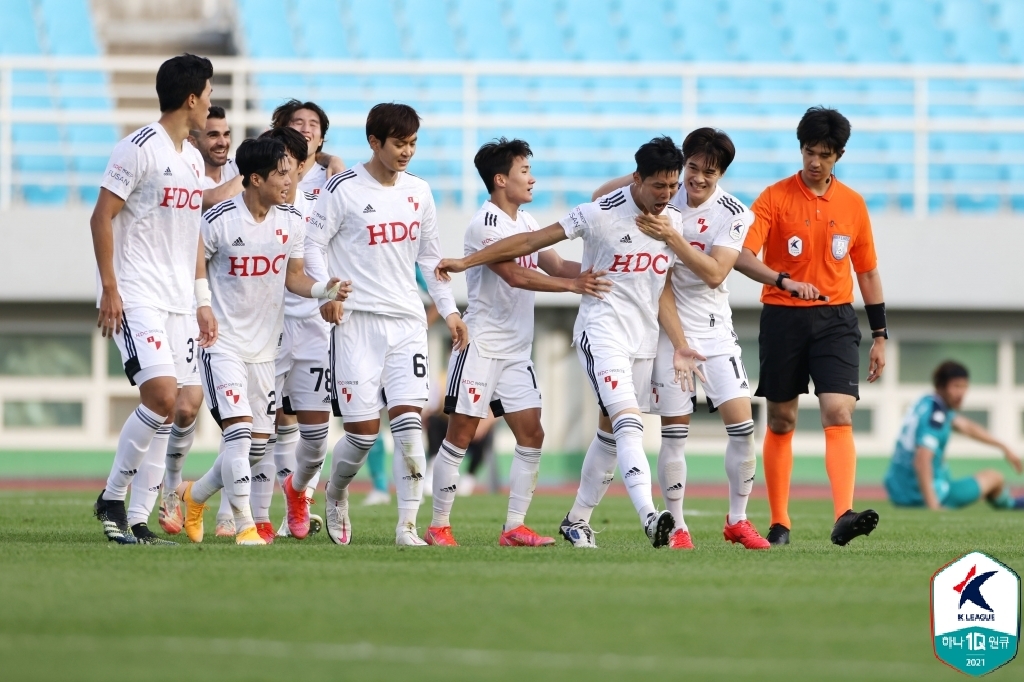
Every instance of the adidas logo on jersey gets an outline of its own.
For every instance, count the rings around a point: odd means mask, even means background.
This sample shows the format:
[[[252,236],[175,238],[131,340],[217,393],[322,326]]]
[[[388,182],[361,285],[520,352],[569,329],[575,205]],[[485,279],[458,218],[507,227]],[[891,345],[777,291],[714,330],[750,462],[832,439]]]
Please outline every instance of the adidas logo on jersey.
[[[164,172],[163,175],[165,176],[169,176],[174,175],[169,167],[167,167]]]
[[[245,246],[245,244],[241,237],[238,237],[232,244],[232,246]]]
[[[637,467],[631,467],[626,473],[623,478],[626,479],[637,476],[642,474],[642,471]]]
[[[744,389],[748,389],[749,387],[747,382],[745,381],[743,381],[740,386],[740,388]]]
[[[631,236],[628,234],[626,235],[620,239],[620,243],[628,244],[632,244]]]
[[[363,210],[363,214],[373,213],[376,212],[372,205],[368,204]]]

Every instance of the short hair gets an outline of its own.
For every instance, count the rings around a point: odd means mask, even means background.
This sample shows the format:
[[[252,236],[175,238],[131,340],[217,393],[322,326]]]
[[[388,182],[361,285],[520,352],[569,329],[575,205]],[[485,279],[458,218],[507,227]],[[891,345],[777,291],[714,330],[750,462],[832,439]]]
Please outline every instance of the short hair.
[[[935,370],[933,374],[933,384],[936,389],[943,389],[953,380],[958,378],[969,379],[969,374],[968,370],[964,365],[952,360],[946,360],[939,365]]]
[[[322,140],[326,140],[326,135],[329,128],[329,120],[326,113],[320,106],[313,102],[309,101],[303,102],[296,99],[291,99],[276,108],[272,113],[271,126],[275,128],[288,127],[292,118],[296,111],[306,109],[314,112],[319,118]],[[323,141],[316,151],[319,152],[323,149]]]
[[[707,164],[724,174],[735,157],[735,146],[727,134],[720,130],[709,127],[695,129],[687,135],[682,145],[683,156],[686,161],[696,156],[702,156]]]
[[[485,144],[480,148],[474,158],[474,164],[484,183],[489,194],[494,192],[494,176],[498,174],[508,175],[516,158],[528,158],[532,156],[532,151],[528,143],[519,139],[508,140],[505,136]]]
[[[290,127],[281,127],[279,128],[272,128],[262,133],[258,138],[270,138],[279,140],[284,144],[287,151],[300,163],[306,161],[308,157],[308,144],[304,136],[296,130]]]
[[[281,160],[286,156],[286,147],[281,140],[268,137],[263,137],[256,139],[245,139],[236,150],[235,160],[244,187],[249,187],[251,175],[255,174],[266,180],[271,172],[277,169]]]
[[[157,72],[156,86],[161,113],[177,110],[182,107],[190,95],[201,96],[213,74],[212,62],[205,58],[186,53],[172,58],[162,63]]]
[[[217,119],[226,119],[226,113],[224,108],[220,106],[216,105],[210,105],[208,112],[208,118]]]
[[[642,145],[634,155],[637,166],[637,171],[642,180],[661,172],[670,171],[681,172],[684,164],[683,153],[669,136],[659,136]]]
[[[801,148],[823,144],[829,151],[838,153],[843,151],[850,137],[851,127],[849,120],[836,109],[817,106],[808,109],[799,122],[796,133]]]
[[[376,138],[382,145],[388,137],[400,139],[407,138],[416,133],[420,126],[420,118],[416,111],[409,105],[394,103],[379,103],[371,108],[366,119],[366,136],[368,141],[371,135]]]

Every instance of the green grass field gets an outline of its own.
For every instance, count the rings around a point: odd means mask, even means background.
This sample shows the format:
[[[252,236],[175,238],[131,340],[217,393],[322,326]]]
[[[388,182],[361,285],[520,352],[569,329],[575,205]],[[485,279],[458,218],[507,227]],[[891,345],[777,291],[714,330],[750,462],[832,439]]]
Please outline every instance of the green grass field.
[[[984,504],[960,513],[926,514],[878,506],[883,521],[873,536],[841,549],[828,543],[831,505],[819,502],[793,503],[794,545],[767,552],[747,552],[723,542],[720,533],[725,501],[700,499],[687,503],[688,521],[699,549],[689,553],[653,550],[642,535],[627,497],[609,497],[594,516],[600,550],[588,552],[564,544],[542,549],[498,548],[495,538],[504,516],[505,498],[487,495],[458,500],[454,514],[459,549],[393,547],[394,508],[354,508],[355,545],[339,549],[321,534],[303,542],[281,541],[267,548],[239,548],[220,538],[174,548],[121,547],[105,542],[91,513],[92,493],[0,492],[0,669],[4,680],[281,680],[285,679],[434,680],[694,679],[699,680],[928,680],[961,679],[933,658],[929,629],[929,579],[936,569],[969,550],[984,550],[1024,574],[1024,514],[991,511]],[[539,496],[530,512],[532,526],[551,535],[571,501],[565,497]],[[1018,659],[993,675],[992,680],[1021,679],[1024,666]],[[755,499],[750,517],[762,531],[767,527],[767,504]]]

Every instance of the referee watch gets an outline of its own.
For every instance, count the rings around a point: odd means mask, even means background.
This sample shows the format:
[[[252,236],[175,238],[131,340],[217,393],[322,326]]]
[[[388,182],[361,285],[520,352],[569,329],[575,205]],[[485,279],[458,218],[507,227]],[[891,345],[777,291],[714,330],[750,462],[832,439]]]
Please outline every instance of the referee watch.
[[[780,289],[784,289],[782,283],[784,279],[791,279],[791,275],[786,272],[780,272],[775,282],[775,286]]]

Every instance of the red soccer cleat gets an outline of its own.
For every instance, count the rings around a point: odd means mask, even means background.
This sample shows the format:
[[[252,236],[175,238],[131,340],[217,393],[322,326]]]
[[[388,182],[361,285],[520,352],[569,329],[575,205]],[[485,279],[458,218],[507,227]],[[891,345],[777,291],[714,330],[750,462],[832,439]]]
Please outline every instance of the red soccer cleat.
[[[726,541],[742,544],[746,549],[753,550],[768,550],[771,546],[769,542],[761,536],[751,523],[747,520],[743,520],[731,525],[728,522],[728,515],[723,531],[723,535]]]
[[[690,535],[687,530],[677,529],[670,535],[669,546],[670,549],[686,550],[691,550],[695,549]]]
[[[293,537],[300,540],[306,538],[309,532],[309,499],[306,495],[306,491],[294,491],[292,484],[292,478],[293,474],[289,474],[283,482],[282,487],[284,492],[286,504],[286,518],[289,531]]]
[[[256,522],[256,528],[257,532],[267,545],[269,545],[273,543],[276,534],[270,522]]]
[[[440,527],[428,527],[423,539],[428,545],[441,546],[459,546],[453,535],[451,525]]]
[[[499,546],[518,547],[534,547],[554,545],[556,540],[552,537],[542,536],[524,525],[502,532],[499,539]]]

